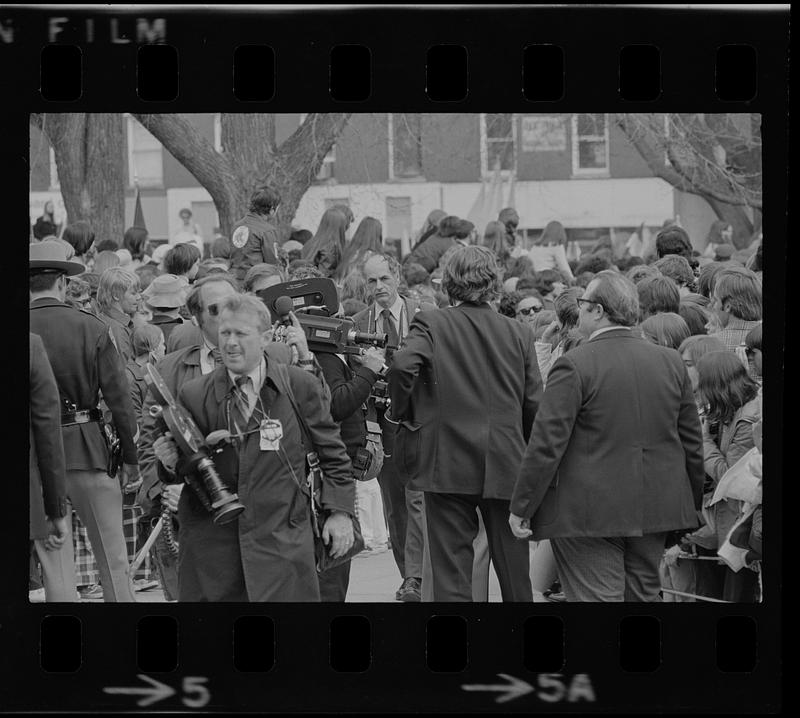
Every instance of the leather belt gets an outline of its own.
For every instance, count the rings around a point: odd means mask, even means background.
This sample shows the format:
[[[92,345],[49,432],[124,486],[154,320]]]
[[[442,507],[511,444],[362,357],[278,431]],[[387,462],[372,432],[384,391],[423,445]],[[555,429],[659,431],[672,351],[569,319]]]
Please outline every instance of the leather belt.
[[[61,426],[68,426],[82,424],[92,422],[98,422],[102,421],[103,416],[100,409],[94,408],[94,409],[78,411],[66,413],[61,415]]]

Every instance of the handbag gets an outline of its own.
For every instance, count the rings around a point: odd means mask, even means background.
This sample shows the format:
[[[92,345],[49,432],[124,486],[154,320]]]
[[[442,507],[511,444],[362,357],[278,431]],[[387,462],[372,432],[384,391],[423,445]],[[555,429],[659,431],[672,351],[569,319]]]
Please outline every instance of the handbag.
[[[352,547],[342,556],[335,558],[331,556],[332,541],[326,545],[322,538],[322,530],[324,523],[322,519],[323,508],[320,502],[321,487],[323,478],[318,456],[313,449],[313,443],[308,425],[298,407],[292,390],[286,367],[277,363],[278,373],[284,385],[284,389],[300,426],[307,452],[307,460],[309,471],[306,481],[311,512],[311,522],[314,539],[314,545],[316,569],[319,574],[342,565],[364,550],[365,546],[359,521],[355,515],[351,516],[353,527],[354,541]]]

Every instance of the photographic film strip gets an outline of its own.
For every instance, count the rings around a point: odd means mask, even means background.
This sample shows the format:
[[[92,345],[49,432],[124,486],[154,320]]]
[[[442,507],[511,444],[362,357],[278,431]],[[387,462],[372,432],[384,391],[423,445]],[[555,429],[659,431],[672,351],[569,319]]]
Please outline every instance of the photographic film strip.
[[[761,113],[764,171],[769,200],[765,220],[771,292],[764,297],[767,331],[765,407],[768,414],[765,497],[769,527],[761,603],[696,602],[643,604],[357,602],[337,604],[30,603],[26,595],[28,502],[24,488],[24,422],[16,419],[28,402],[26,383],[10,380],[12,440],[6,443],[7,574],[0,586],[0,704],[9,711],[136,710],[402,712],[676,711],[775,712],[781,710],[782,518],[782,419],[785,280],[781,272],[788,243],[788,6],[665,7],[410,6],[165,7],[152,6],[0,7],[0,72],[2,176],[9,272],[14,290],[14,336],[24,336],[24,207],[29,205],[31,116],[38,113],[328,113],[476,115],[490,111],[542,117],[580,113]],[[423,181],[404,177],[388,150],[370,155],[368,173],[395,181],[396,197],[415,196]],[[552,142],[549,157],[564,151],[564,137],[544,122],[520,123],[519,150]],[[469,147],[462,149],[491,176],[494,150],[477,124]],[[25,347],[5,353],[6,378],[24,375]],[[566,171],[561,179],[581,182],[604,173],[592,170],[590,156],[586,173]],[[171,154],[164,162],[162,174],[187,172]],[[582,169],[581,147],[567,164]],[[530,176],[544,176],[547,159]],[[447,182],[465,182],[454,169]],[[144,203],[155,201],[142,189]]]

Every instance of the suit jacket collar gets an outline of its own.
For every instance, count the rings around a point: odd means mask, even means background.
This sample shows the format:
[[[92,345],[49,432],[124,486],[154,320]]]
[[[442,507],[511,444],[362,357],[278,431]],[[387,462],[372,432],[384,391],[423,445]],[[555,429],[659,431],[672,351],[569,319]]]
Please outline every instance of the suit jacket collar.
[[[463,302],[457,306],[448,307],[448,309],[465,309],[488,310],[493,311],[491,305],[486,302],[481,303],[469,302]]]
[[[606,339],[632,338],[636,338],[637,335],[633,333],[633,328],[619,326],[619,327],[610,328],[594,338],[589,340],[590,342],[600,341]]]
[[[220,403],[229,395],[234,385],[229,376],[227,368],[223,365],[215,369],[212,375],[212,379],[216,401]],[[264,390],[268,387],[280,394],[279,385],[275,378],[277,373],[275,366],[275,361],[271,362],[266,352],[264,357],[267,367],[267,371],[265,379],[261,389],[260,396],[264,399]]]
[[[67,306],[66,303],[59,300],[53,297],[43,297],[32,301],[30,304],[30,309],[37,308],[45,307],[62,306]]]

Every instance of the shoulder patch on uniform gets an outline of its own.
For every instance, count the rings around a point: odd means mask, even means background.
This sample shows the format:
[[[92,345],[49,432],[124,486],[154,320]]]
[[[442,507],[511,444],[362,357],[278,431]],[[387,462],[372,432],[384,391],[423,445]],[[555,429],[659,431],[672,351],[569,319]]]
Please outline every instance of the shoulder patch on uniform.
[[[239,226],[234,232],[232,238],[232,242],[233,246],[239,249],[243,248],[247,242],[249,238],[249,228],[246,226]]]

